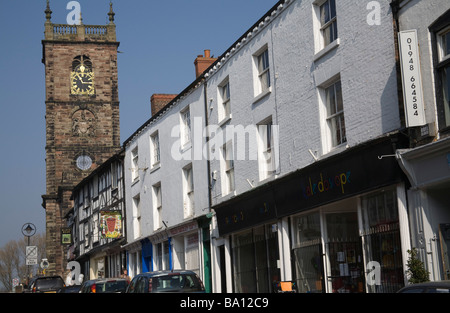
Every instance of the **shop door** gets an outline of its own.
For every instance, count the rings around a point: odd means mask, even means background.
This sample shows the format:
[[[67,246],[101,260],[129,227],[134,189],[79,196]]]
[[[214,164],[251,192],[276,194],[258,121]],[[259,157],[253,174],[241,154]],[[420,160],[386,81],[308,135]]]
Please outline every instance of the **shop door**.
[[[362,250],[362,245],[358,231],[358,221],[356,212],[348,213],[334,213],[326,215],[326,227],[327,232],[326,237],[327,273],[327,291],[335,293],[353,293],[364,292],[364,270]]]
[[[450,223],[445,223],[447,224],[441,224],[439,225],[439,229],[441,248],[441,252],[443,264],[444,277],[445,281],[450,279],[450,259],[449,255],[450,245]]]
[[[273,231],[271,225],[265,225],[240,234],[235,236],[233,242],[233,264],[235,292],[242,293],[270,293],[272,290],[272,283],[280,281],[280,270],[277,265],[277,261],[279,258],[278,238],[277,231]]]

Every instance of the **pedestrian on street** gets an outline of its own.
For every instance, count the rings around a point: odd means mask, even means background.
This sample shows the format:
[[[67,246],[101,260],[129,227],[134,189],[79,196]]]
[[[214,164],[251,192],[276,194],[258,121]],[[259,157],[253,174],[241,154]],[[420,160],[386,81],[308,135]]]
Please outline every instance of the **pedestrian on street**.
[[[131,279],[128,275],[127,273],[127,269],[123,268],[122,269],[122,273],[120,277],[123,278],[125,278],[126,279],[128,283],[132,280]]]

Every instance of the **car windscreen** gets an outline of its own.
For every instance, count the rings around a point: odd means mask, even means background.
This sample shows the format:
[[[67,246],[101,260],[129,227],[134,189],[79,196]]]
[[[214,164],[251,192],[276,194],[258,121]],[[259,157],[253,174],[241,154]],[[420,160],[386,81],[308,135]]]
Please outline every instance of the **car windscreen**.
[[[189,291],[202,291],[201,284],[199,280],[195,275],[189,274],[170,274],[170,275],[155,277],[152,278],[152,287],[154,292],[174,292],[178,291],[182,292]]]
[[[118,281],[110,281],[106,282],[103,286],[102,291],[98,291],[101,292],[109,293],[112,292],[124,292],[126,289],[128,284],[127,283],[125,280],[122,280]]]
[[[35,284],[36,288],[39,290],[58,289],[63,287],[64,285],[62,279],[54,278],[50,278],[46,279],[38,279]]]

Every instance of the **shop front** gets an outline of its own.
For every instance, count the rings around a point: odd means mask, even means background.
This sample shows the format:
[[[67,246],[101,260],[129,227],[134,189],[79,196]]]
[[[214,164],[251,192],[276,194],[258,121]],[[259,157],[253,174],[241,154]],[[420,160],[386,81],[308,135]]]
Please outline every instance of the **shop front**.
[[[218,228],[224,246],[222,250],[231,262],[231,267],[222,266],[222,270],[232,273],[233,292],[271,292],[275,281],[294,281],[299,292],[343,292],[395,292],[405,284],[404,270],[410,243],[404,176],[394,156],[395,144],[399,144],[399,138],[395,136],[382,138],[315,163],[305,168],[273,181],[247,193],[215,207]]]
[[[244,293],[267,293],[273,291],[273,285],[281,280],[280,263],[279,229],[279,224],[276,217],[275,201],[271,187],[265,186],[253,192],[242,197],[237,197],[226,203],[215,207],[220,239],[213,242],[217,251],[217,258],[221,259],[220,264],[220,274],[216,273],[216,279],[220,279],[222,284],[221,291]]]
[[[186,223],[162,230],[149,237],[148,239],[142,240],[142,249],[143,265],[145,270],[149,271],[181,269],[192,270],[201,276],[201,251],[200,230],[197,220],[186,222]]]
[[[407,192],[410,211],[411,237],[413,246],[418,250],[421,259],[430,273],[430,280],[450,280],[450,259],[449,255],[450,241],[450,136],[438,141],[413,149],[397,150],[398,162],[408,178],[411,186]]]
[[[364,195],[342,200],[292,217],[291,221],[294,267],[294,277],[300,292],[330,292],[334,293],[387,292],[395,292],[405,285],[403,254],[399,216],[399,200],[397,192],[403,192],[403,185],[397,185],[374,191]]]

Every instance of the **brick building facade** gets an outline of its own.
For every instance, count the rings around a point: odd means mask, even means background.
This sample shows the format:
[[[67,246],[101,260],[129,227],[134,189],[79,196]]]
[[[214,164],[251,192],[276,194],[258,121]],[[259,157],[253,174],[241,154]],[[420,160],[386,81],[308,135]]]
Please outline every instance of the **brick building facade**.
[[[70,199],[73,187],[92,171],[120,149],[120,137],[117,62],[117,48],[119,44],[116,40],[114,20],[114,13],[111,6],[109,14],[110,22],[107,26],[77,25],[52,24],[51,19],[51,11],[47,3],[45,30],[45,38],[42,42],[43,48],[43,62],[45,66],[46,103],[46,194],[42,196],[46,215],[47,258],[50,263],[49,274],[62,274],[65,270],[65,249],[61,242],[61,232],[64,225],[63,218],[73,205]]]

